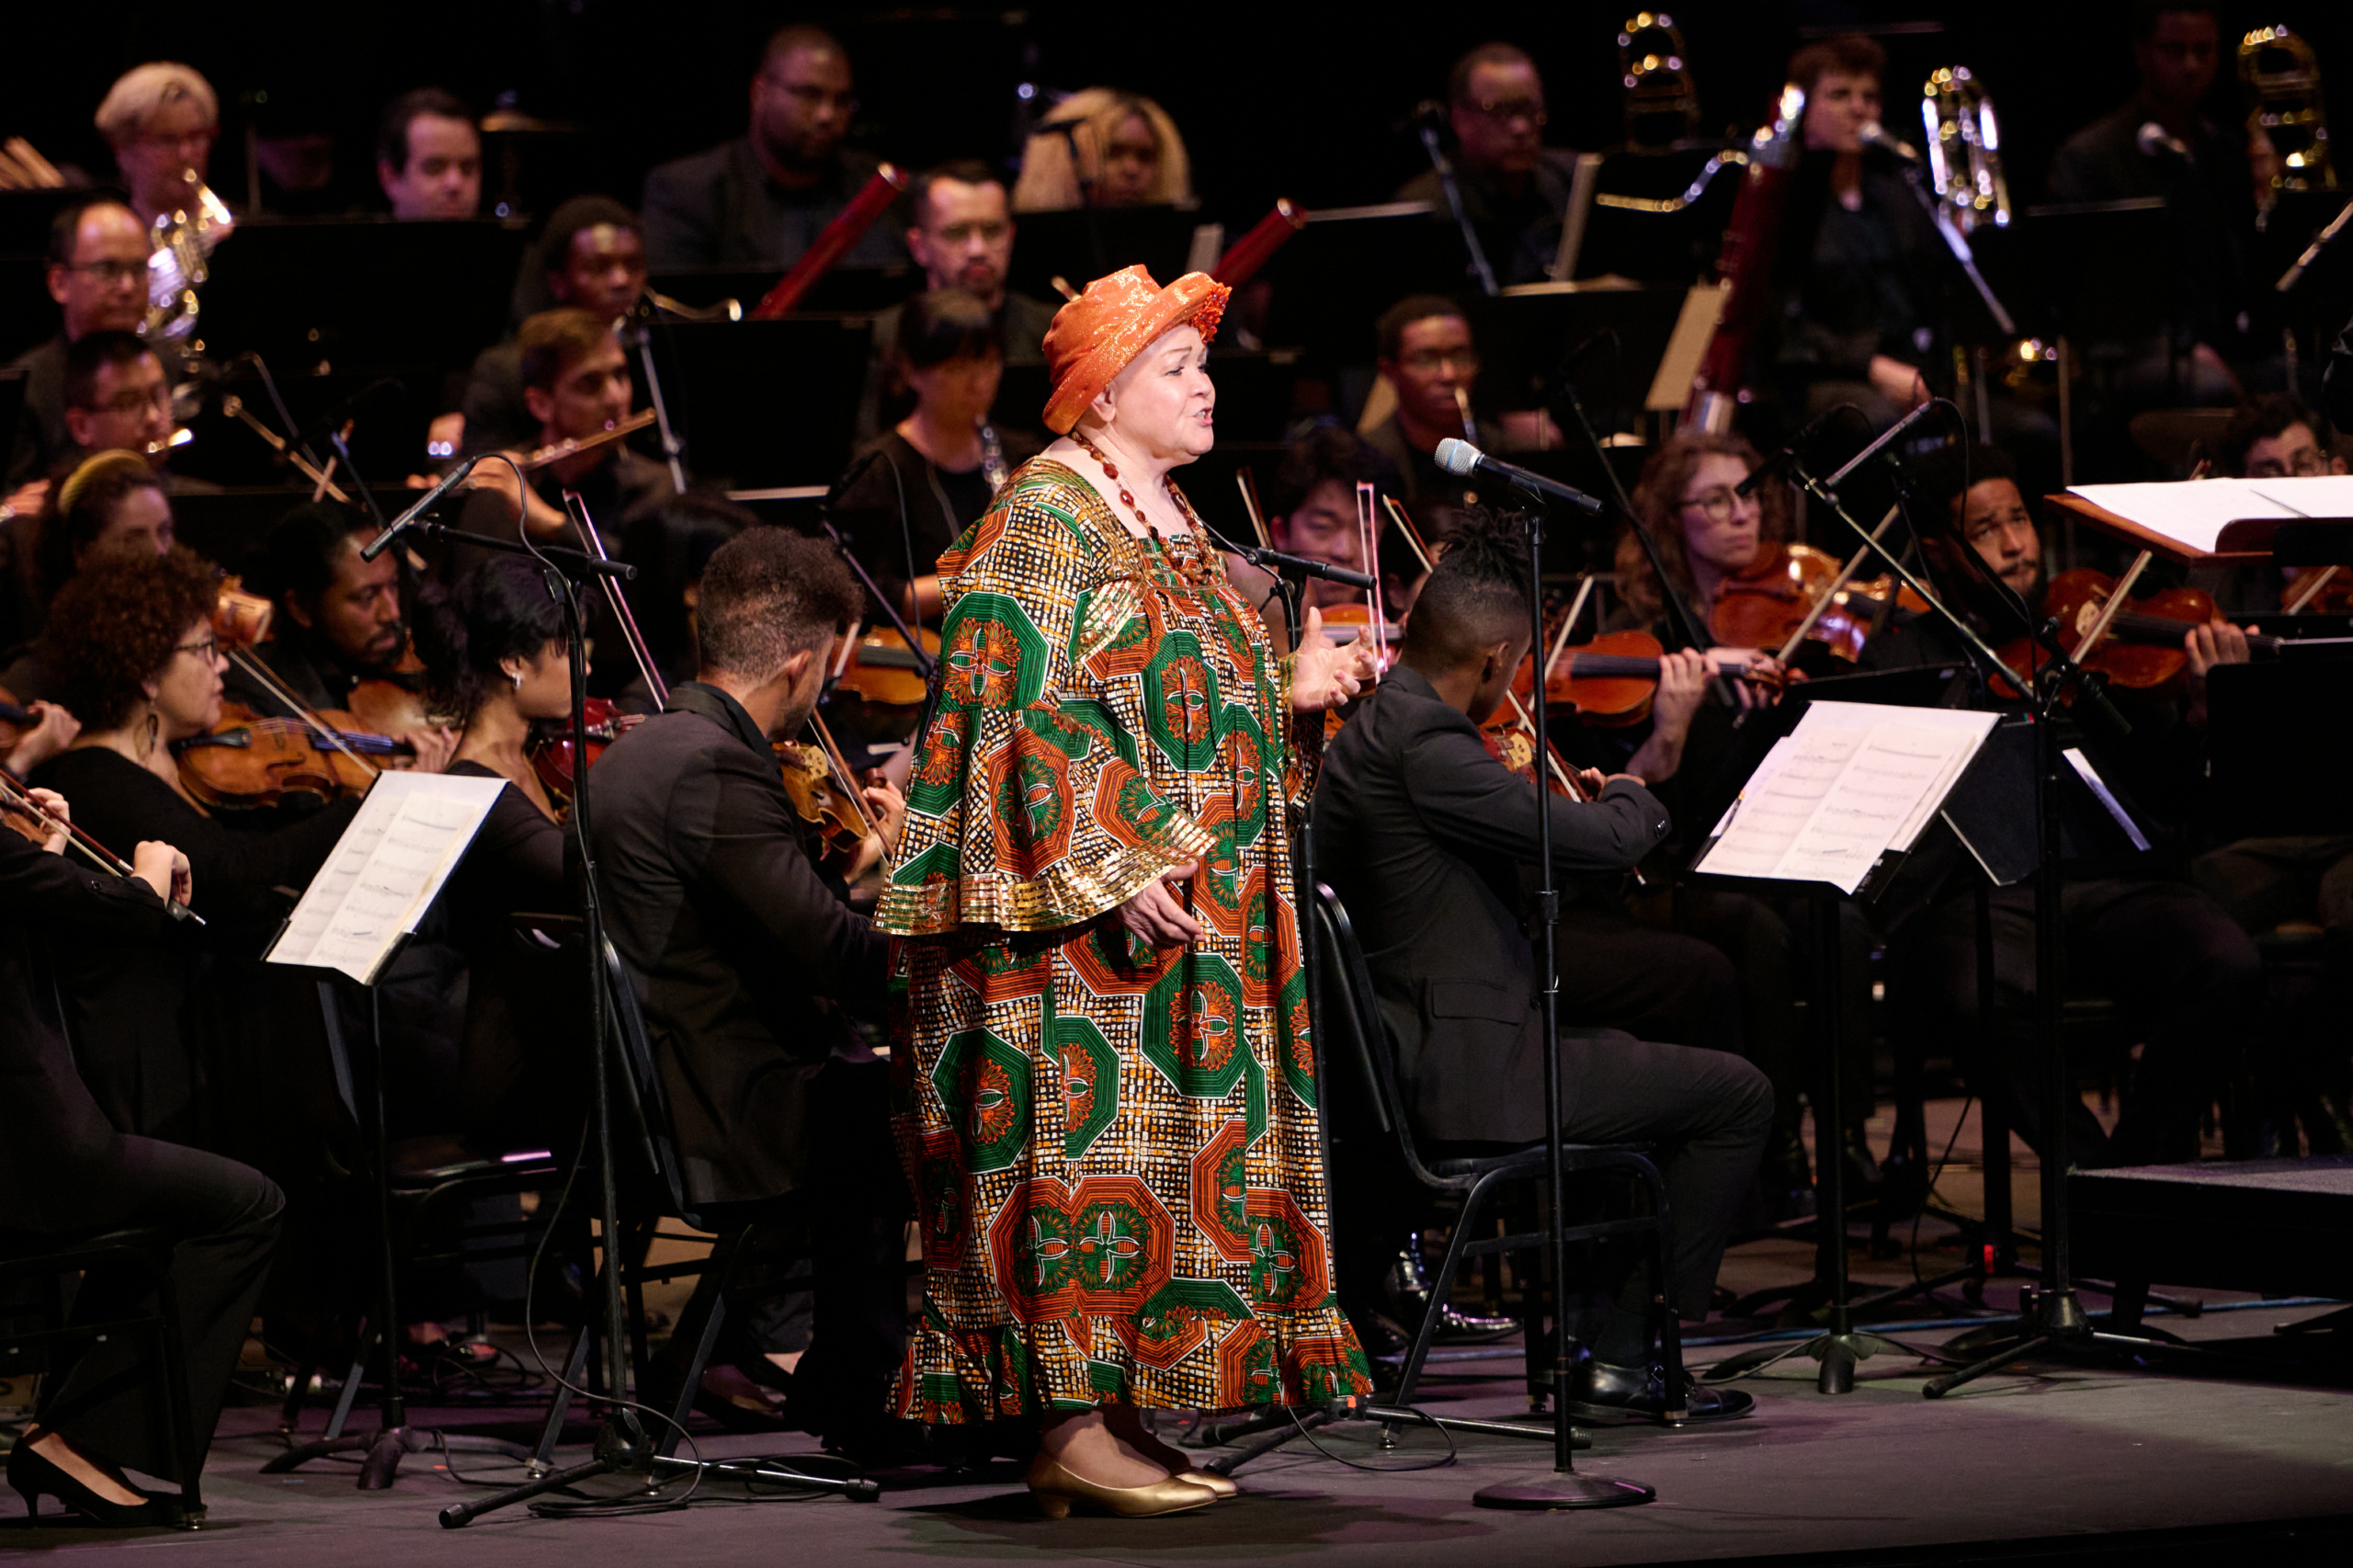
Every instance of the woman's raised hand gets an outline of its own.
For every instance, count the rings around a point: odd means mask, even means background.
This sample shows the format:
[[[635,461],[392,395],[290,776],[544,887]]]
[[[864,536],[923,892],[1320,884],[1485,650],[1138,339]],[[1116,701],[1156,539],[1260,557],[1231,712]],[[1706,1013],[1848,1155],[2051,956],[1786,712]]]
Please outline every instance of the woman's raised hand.
[[[1369,631],[1360,632],[1348,645],[1335,644],[1324,632],[1319,609],[1310,606],[1293,658],[1291,705],[1295,711],[1313,713],[1340,707],[1358,694],[1375,678],[1376,669]]]

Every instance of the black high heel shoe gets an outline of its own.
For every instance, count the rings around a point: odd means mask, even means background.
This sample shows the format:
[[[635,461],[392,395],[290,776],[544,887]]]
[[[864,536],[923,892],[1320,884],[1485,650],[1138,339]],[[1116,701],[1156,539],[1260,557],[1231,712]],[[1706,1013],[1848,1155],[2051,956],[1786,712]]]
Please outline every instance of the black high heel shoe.
[[[177,1497],[142,1493],[143,1503],[125,1506],[99,1496],[76,1478],[22,1441],[9,1452],[6,1476],[10,1486],[23,1497],[28,1521],[38,1517],[40,1498],[44,1494],[55,1496],[64,1506],[108,1528],[174,1527],[183,1522]]]

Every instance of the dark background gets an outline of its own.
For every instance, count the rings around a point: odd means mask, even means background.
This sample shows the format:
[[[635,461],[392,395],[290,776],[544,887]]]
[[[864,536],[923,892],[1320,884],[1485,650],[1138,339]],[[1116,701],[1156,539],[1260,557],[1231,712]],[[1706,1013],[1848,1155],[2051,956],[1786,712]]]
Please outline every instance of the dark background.
[[[353,203],[374,203],[371,143],[375,114],[391,96],[415,85],[445,85],[483,109],[506,94],[526,113],[580,125],[585,135],[527,144],[525,208],[597,188],[634,202],[646,166],[740,133],[757,42],[781,21],[808,18],[835,28],[853,51],[861,102],[855,141],[913,166],[954,155],[1007,156],[1023,81],[1054,91],[1116,84],[1154,96],[1174,114],[1191,151],[1205,217],[1245,227],[1279,194],[1313,206],[1378,200],[1421,166],[1419,147],[1398,125],[1415,100],[1442,94],[1445,67],[1461,50],[1495,37],[1517,41],[1535,54],[1547,78],[1553,144],[1597,148],[1622,137],[1614,33],[1637,6],[1584,1],[1444,6],[1036,5],[1020,9],[821,6],[795,10],[736,0],[437,0],[76,6],[48,2],[11,6],[0,135],[23,134],[53,161],[108,171],[90,115],[112,77],[140,61],[172,57],[201,69],[223,97],[223,134],[211,164],[214,186],[242,201],[247,120],[315,123],[338,134],[338,176]],[[1890,36],[1889,124],[1917,135],[1910,95],[1932,65],[1964,62],[1987,85],[2003,118],[2016,196],[2031,201],[2056,142],[2121,100],[2132,86],[2123,3],[1866,6],[1705,0],[1675,7],[1711,130],[1756,122],[1802,29],[1904,22],[1942,30]],[[2228,51],[2245,27],[2286,21],[2318,48],[2340,131],[2353,135],[2353,6],[2339,0],[2290,0],[2275,6],[2222,7],[2225,56],[2212,107],[2218,118],[2235,110],[2237,87]]]

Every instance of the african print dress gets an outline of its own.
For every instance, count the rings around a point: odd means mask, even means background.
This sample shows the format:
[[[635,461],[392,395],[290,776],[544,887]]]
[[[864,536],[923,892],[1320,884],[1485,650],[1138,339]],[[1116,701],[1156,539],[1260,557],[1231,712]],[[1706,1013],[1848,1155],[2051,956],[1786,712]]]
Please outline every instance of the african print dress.
[[[1204,1408],[1314,1402],[1369,1390],[1367,1363],[1336,1302],[1290,858],[1290,824],[1312,784],[1321,722],[1291,722],[1286,668],[1198,535],[1160,547],[1133,540],[1092,487],[1063,465],[1040,458],[1018,470],[995,505],[938,562],[947,600],[937,710],[919,744],[903,839],[876,919],[899,935],[901,1145],[918,1202],[927,1284],[897,1398],[900,1414],[933,1423],[967,1422],[1108,1403]],[[1154,950],[1105,916],[1176,862],[1199,860],[1188,903],[1205,936],[1188,948]]]

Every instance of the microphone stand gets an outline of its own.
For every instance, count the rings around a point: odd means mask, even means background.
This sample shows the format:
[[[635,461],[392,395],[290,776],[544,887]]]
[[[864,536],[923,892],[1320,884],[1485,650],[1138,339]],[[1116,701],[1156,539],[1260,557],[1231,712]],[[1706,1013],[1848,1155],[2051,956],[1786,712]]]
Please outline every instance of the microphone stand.
[[[651,321],[642,300],[638,310],[633,312],[627,332],[631,346],[637,353],[656,424],[662,451],[673,483],[674,494],[684,494],[688,487],[682,459],[683,444],[672,426],[653,350]]]
[[[1434,105],[1428,112],[1416,115],[1416,129],[1467,249],[1469,271],[1476,278],[1483,293],[1491,298],[1500,295],[1496,277],[1472,223],[1468,218],[1456,174],[1442,147]]]
[[[1536,852],[1540,869],[1537,938],[1540,990],[1547,1160],[1547,1255],[1553,1280],[1552,1388],[1554,1423],[1554,1468],[1548,1475],[1482,1487],[1472,1497],[1476,1506],[1517,1509],[1606,1507],[1654,1501],[1656,1489],[1644,1483],[1574,1470],[1574,1434],[1567,1407],[1575,1356],[1565,1301],[1570,1251],[1565,1237],[1565,1175],[1563,1153],[1563,1075],[1559,1047],[1559,982],[1557,945],[1560,906],[1552,849],[1550,797],[1539,780]],[[1533,650],[1544,648],[1545,631],[1541,592],[1543,511],[1526,510],[1529,606]],[[1540,674],[1531,684],[1532,717],[1540,752],[1548,733],[1545,683]]]

